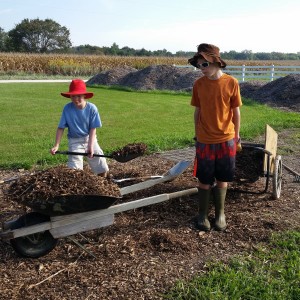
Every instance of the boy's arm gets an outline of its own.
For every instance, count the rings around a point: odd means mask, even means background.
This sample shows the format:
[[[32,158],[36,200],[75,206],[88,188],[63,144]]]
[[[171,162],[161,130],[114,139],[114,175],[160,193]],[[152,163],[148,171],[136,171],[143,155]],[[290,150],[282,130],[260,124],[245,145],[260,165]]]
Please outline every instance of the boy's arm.
[[[89,139],[87,148],[87,152],[91,154],[88,157],[92,158],[94,153],[94,145],[96,138],[96,128],[91,128],[89,132]]]
[[[195,107],[194,116],[194,121],[195,133],[194,137],[197,137],[197,126],[199,118],[200,110],[200,108],[199,107]]]
[[[58,150],[60,143],[62,137],[64,132],[64,128],[57,128],[55,143],[54,147],[52,147],[52,150],[51,148],[50,153],[54,155],[57,150]]]
[[[236,141],[238,141],[240,137],[239,133],[240,131],[240,118],[241,120],[240,113],[240,108],[238,107],[234,108],[233,109],[233,118],[232,120],[234,124],[235,128],[235,137]]]

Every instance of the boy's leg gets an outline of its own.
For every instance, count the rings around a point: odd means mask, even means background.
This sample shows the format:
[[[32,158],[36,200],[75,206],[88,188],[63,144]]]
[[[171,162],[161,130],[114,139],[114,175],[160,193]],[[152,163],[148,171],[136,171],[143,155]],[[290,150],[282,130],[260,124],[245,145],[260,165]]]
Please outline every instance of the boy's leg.
[[[198,214],[196,224],[198,229],[204,231],[209,231],[211,227],[208,218],[209,204],[210,200],[210,196],[211,190],[209,189],[203,189],[199,188],[198,196],[199,194],[198,203]]]
[[[227,226],[225,216],[224,210],[226,195],[227,191],[227,187],[220,188],[216,186],[217,187],[214,187],[212,191],[214,196],[215,208],[215,229],[219,231],[225,230]]]
[[[88,162],[93,172],[94,173],[100,176],[106,177],[109,170],[108,164],[107,163],[106,158],[102,157],[95,157],[91,158],[88,158]],[[96,139],[94,146],[94,153],[96,154],[100,154],[100,155],[104,154],[102,149],[100,147]]]
[[[68,143],[68,148],[70,152],[85,152],[84,141],[83,139],[78,138],[69,138]],[[83,156],[79,155],[69,155],[68,158],[68,167],[72,169],[83,169]]]
[[[211,227],[208,218],[209,205],[211,197],[211,191],[210,187],[214,181],[214,164],[215,151],[214,146],[197,142],[196,145],[196,155],[194,167],[194,176],[198,177],[199,183],[198,213],[197,222],[197,226],[199,230],[208,231]]]
[[[220,231],[224,230],[227,226],[226,222],[224,209],[227,190],[227,182],[232,182],[234,177],[235,162],[236,148],[234,139],[217,145],[218,155],[216,159],[216,172],[217,186],[213,190],[214,199],[215,203],[215,228]]]

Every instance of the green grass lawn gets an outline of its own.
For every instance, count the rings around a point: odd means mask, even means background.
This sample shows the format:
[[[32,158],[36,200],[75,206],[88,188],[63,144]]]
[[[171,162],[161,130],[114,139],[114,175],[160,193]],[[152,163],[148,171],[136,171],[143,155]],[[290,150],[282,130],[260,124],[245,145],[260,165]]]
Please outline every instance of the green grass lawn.
[[[138,142],[143,142],[147,144],[150,152],[181,148],[193,145],[194,128],[193,123],[193,109],[190,105],[191,95],[160,92],[137,92],[117,90],[97,87],[87,89],[96,94],[91,100],[99,109],[103,125],[97,132],[99,143],[106,154],[129,143]],[[0,115],[1,152],[0,161],[0,168],[29,168],[33,166],[41,166],[54,165],[66,161],[66,157],[57,155],[53,156],[49,154],[49,150],[53,145],[57,126],[63,107],[69,100],[61,96],[59,92],[68,91],[68,83],[11,83],[1,84],[2,90],[0,101],[1,108]],[[279,111],[244,99],[244,104],[241,110],[242,116],[241,135],[244,140],[253,140],[257,136],[264,133],[265,125],[267,123],[276,130],[288,127],[300,127],[299,114]],[[66,131],[60,149],[67,150]]]

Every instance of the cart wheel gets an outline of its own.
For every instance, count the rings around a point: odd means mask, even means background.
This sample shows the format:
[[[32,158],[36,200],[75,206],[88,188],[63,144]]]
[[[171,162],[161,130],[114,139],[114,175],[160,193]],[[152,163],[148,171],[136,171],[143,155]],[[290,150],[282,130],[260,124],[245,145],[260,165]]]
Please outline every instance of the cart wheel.
[[[11,245],[18,254],[23,257],[37,258],[47,254],[55,247],[57,243],[57,239],[54,238],[48,230],[47,231],[41,232],[36,233],[21,237],[16,238],[10,240]],[[12,230],[45,222],[49,221],[51,217],[36,212],[32,212],[22,216],[18,219],[14,223],[11,228]]]
[[[275,161],[273,177],[273,198],[275,199],[279,199],[281,191],[282,177],[282,160],[280,155],[278,155],[277,157],[276,155]]]

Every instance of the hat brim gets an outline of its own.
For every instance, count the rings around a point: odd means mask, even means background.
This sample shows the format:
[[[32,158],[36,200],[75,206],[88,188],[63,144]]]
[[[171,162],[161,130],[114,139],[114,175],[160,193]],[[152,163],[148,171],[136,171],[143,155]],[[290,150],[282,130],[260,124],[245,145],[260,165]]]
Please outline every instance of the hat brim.
[[[219,63],[221,68],[225,68],[227,65],[227,63],[219,57],[218,56],[210,55],[209,55],[205,52],[199,52],[198,54],[201,56],[207,61],[211,63]]]
[[[221,68],[225,68],[227,65],[227,63],[219,57],[214,56],[210,55],[207,55],[207,53],[202,52],[195,54],[193,57],[188,60],[188,64],[189,63],[193,66],[197,68],[198,68],[198,60],[202,58],[211,63],[219,63],[219,64]]]
[[[62,96],[67,98],[71,98],[71,96],[80,95],[84,95],[85,97],[85,99],[89,99],[93,97],[94,95],[94,93],[90,92],[78,93],[80,92],[75,93],[69,92],[65,92],[67,93],[61,93]]]
[[[197,68],[198,68],[197,63],[198,65],[198,59],[200,58],[199,55],[197,55],[197,54],[192,57],[193,58],[188,59],[188,63],[189,63],[193,66]]]

